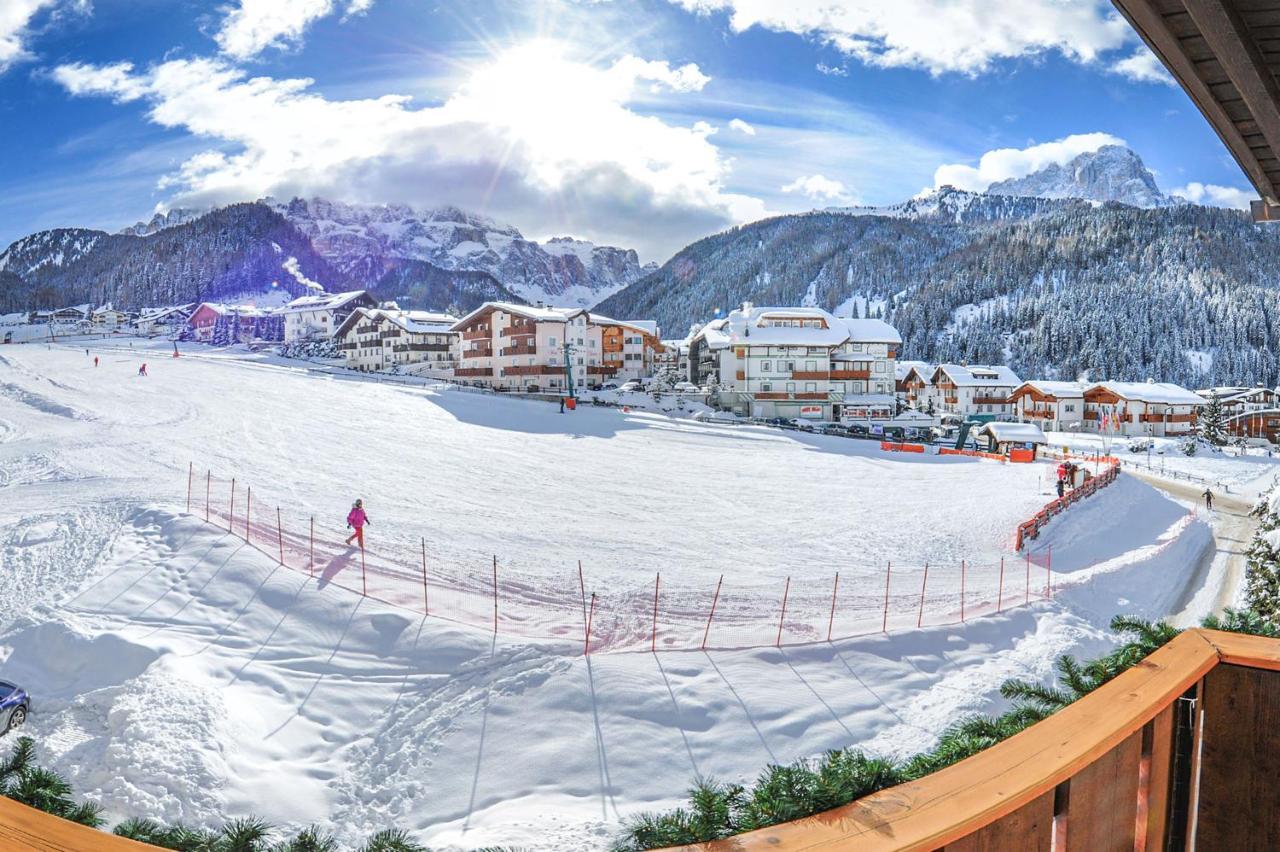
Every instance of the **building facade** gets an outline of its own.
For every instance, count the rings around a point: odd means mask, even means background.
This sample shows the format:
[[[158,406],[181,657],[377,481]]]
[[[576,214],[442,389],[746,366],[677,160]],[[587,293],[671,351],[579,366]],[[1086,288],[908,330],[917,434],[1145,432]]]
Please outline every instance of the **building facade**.
[[[1203,397],[1176,384],[1148,382],[1102,382],[1091,385],[1084,390],[1084,430],[1095,433],[1129,436],[1173,437],[1189,434],[1195,430],[1199,412],[1207,402]]]
[[[375,372],[398,370],[441,379],[452,378],[458,334],[451,329],[457,318],[447,314],[374,308],[358,308],[346,317],[335,332],[334,340],[348,367],[361,372]]]
[[[1009,420],[1013,419],[1013,405],[1008,397],[1021,384],[1021,380],[1010,368],[1003,366],[940,364],[935,369],[930,381],[932,388],[924,391],[935,400],[935,410],[939,413],[947,413],[978,421]]]
[[[487,302],[457,321],[452,328],[459,336],[456,379],[502,390],[564,394],[576,394],[603,383],[650,375],[660,345],[655,328],[643,322],[621,321],[594,315],[584,309],[518,305],[504,302]]]
[[[377,302],[367,291],[358,290],[334,294],[317,294],[300,297],[289,302],[280,312],[284,319],[284,343],[292,343],[308,340],[319,340],[330,339],[349,315],[358,308],[377,308]]]
[[[838,318],[819,308],[756,307],[748,302],[725,317],[704,325],[689,342],[689,381],[714,388],[710,399],[718,406],[745,416],[799,418],[828,421],[887,420],[894,416],[895,360],[902,339],[895,330],[883,321]]]
[[[1048,381],[1025,381],[1010,394],[1009,398],[1013,406],[1015,418],[1022,423],[1035,424],[1045,431],[1078,431],[1083,428],[1085,407],[1083,394],[1087,384],[1078,382]]]

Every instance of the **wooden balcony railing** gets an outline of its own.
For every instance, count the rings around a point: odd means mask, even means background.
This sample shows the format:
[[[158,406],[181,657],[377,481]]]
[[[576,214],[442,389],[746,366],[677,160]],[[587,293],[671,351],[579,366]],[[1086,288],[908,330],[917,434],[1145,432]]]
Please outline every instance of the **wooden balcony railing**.
[[[1193,413],[1170,414],[1167,417],[1161,414],[1151,413],[1147,413],[1139,415],[1139,421],[1143,423],[1194,423],[1197,419],[1197,414]]]
[[[462,332],[462,338],[465,340],[472,340],[489,339],[492,333],[487,329],[475,329],[473,330],[467,330]]]
[[[702,852],[791,852],[822,849],[873,852],[924,850],[1261,850],[1275,848],[1280,834],[1280,785],[1274,784],[1274,768],[1280,761],[1280,740],[1274,715],[1280,704],[1280,640],[1195,629],[1184,632],[1136,666],[1042,722],[978,754],[924,778],[884,790],[841,807],[800,820],[684,849]]]
[[[524,335],[536,335],[536,324],[530,324],[528,325],[514,325],[502,328],[499,336],[504,337]]]
[[[827,380],[831,375],[831,371],[792,371],[792,378],[795,380]]]
[[[564,374],[564,369],[563,365],[534,364],[536,365],[527,365],[511,366],[503,368],[503,376],[545,375]]]
[[[507,347],[500,350],[501,356],[531,355],[536,354],[536,347],[531,343],[526,344],[519,344]]]
[[[834,369],[830,371],[829,377],[833,380],[845,380],[870,379],[871,375],[871,371],[862,369]]]
[[[481,377],[492,376],[493,372],[492,368],[485,367],[483,368],[461,368],[455,369],[454,374],[460,377]]]
[[[974,404],[988,404],[1003,405],[1008,404],[1009,401],[1007,397],[999,396],[975,396],[972,400]]]

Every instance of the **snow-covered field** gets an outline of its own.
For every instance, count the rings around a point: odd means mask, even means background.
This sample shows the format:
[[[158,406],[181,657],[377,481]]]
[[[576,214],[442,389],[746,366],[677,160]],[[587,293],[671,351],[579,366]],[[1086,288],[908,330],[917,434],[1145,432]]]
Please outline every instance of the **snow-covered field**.
[[[541,849],[602,849],[626,814],[676,803],[695,774],[747,780],[764,765],[851,744],[898,757],[927,746],[942,728],[965,712],[993,709],[998,683],[1010,676],[1044,676],[1059,652],[1095,652],[1108,642],[1104,624],[1117,611],[1156,616],[1185,607],[1195,590],[1187,585],[1213,548],[1207,525],[1180,502],[1126,476],[1052,523],[1025,564],[1008,552],[1013,527],[1045,502],[1043,466],[881,453],[875,443],[589,407],[561,416],[553,405],[431,386],[407,387],[311,372],[297,362],[196,347],[175,361],[160,346],[112,342],[97,369],[81,347],[13,346],[0,352],[0,673],[26,685],[37,701],[29,726],[46,757],[115,818],[139,814],[210,823],[251,812],[285,824],[326,823],[347,841],[394,823],[434,845],[468,848],[499,842]],[[732,612],[756,611],[771,628],[741,634],[757,649],[582,654],[580,623],[560,641],[463,626],[353,595],[354,567],[315,580],[184,512],[188,462],[253,486],[256,500],[308,517],[331,539],[354,496],[369,506],[371,555],[410,559],[426,539],[433,575],[482,584],[497,554],[508,596],[577,595],[577,560],[601,601],[652,601],[653,575],[662,571],[663,607],[701,609],[721,574]],[[838,570],[842,601],[881,600],[886,563],[894,562],[894,599],[912,600],[923,563],[944,596],[962,559],[969,565],[969,623],[914,626],[914,614],[895,611],[889,635],[812,643],[803,613],[828,596]],[[771,648],[786,578],[792,585],[785,647]],[[1004,605],[1032,603],[992,614],[1000,557],[1008,559]],[[1055,602],[1034,602],[1051,548]],[[145,358],[152,376],[134,375]]]

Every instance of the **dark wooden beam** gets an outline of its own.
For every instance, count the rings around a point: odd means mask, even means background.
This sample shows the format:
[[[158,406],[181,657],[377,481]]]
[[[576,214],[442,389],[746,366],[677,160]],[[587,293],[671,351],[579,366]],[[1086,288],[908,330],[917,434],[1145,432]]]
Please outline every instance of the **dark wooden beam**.
[[[1196,64],[1189,56],[1182,42],[1170,29],[1163,15],[1147,0],[1113,0],[1114,5],[1130,23],[1175,78],[1213,128],[1264,200],[1273,205],[1280,203],[1280,190],[1267,174],[1233,119],[1214,95],[1209,85],[1197,72]],[[1218,58],[1221,63],[1225,59],[1219,54]],[[1276,147],[1272,152],[1280,152]]]
[[[1238,12],[1220,0],[1183,0],[1185,7],[1246,105],[1273,154],[1280,153],[1280,88]],[[1278,200],[1274,192],[1266,200],[1273,205]]]

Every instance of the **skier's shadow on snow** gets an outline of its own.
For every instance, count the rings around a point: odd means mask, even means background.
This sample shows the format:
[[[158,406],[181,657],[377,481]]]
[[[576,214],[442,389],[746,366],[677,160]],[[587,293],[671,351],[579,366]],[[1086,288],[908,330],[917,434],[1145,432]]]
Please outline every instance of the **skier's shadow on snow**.
[[[334,556],[325,566],[320,576],[317,588],[322,590],[329,585],[337,575],[350,567],[358,567],[360,548],[348,545],[346,550]]]

